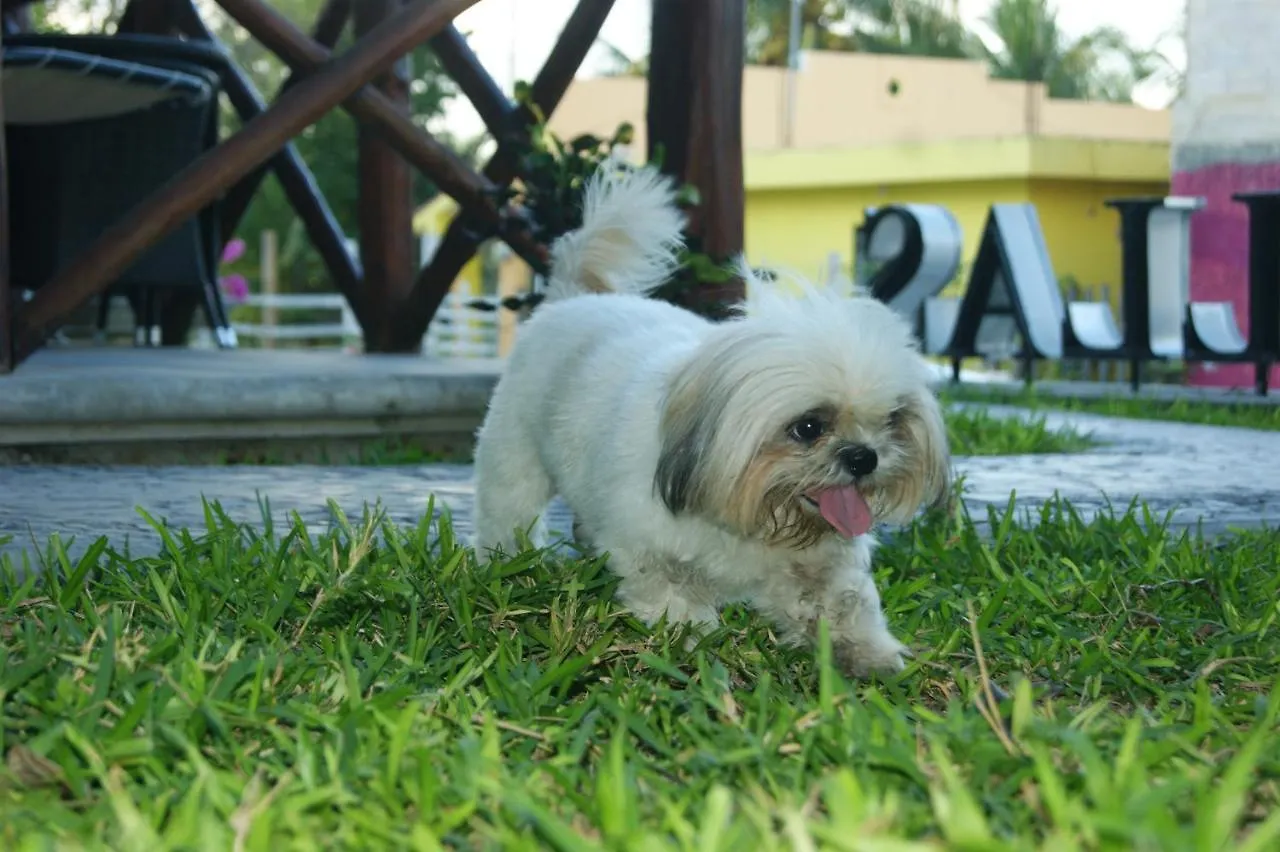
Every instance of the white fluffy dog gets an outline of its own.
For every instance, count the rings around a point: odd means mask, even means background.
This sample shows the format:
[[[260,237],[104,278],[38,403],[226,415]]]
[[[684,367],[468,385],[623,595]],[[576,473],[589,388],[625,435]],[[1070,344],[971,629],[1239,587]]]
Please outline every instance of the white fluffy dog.
[[[646,295],[672,272],[683,223],[669,182],[652,169],[602,171],[586,188],[583,226],[554,243],[547,300],[523,327],[478,437],[476,547],[513,551],[518,528],[540,546],[547,540],[540,517],[552,497],[559,493],[575,514],[575,537],[607,555],[624,604],[650,625],[660,619],[714,626],[724,603],[743,601],[776,623],[781,640],[791,645],[815,639],[819,620],[826,620],[838,662],[851,675],[899,671],[907,650],[888,630],[871,572],[875,522],[909,520],[921,506],[949,496],[950,466],[944,423],[907,324],[878,300],[844,297],[801,284],[799,296],[783,294],[748,271],[749,298],[742,315],[718,324]]]

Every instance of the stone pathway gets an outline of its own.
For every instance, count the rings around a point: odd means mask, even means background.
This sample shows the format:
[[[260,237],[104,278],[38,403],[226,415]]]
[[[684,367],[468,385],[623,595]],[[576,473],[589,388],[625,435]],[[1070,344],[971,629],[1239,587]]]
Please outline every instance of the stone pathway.
[[[0,552],[15,556],[57,532],[64,542],[74,536],[73,553],[106,534],[115,547],[153,553],[158,540],[136,506],[175,526],[203,527],[202,497],[217,502],[235,520],[260,523],[266,506],[279,526],[295,511],[318,532],[332,522],[326,500],[335,500],[350,517],[359,518],[364,505],[380,501],[392,520],[410,525],[419,522],[432,495],[449,509],[460,531],[469,531],[472,487],[469,465],[433,465],[417,467],[100,467],[24,466],[0,467],[0,536],[15,536]],[[1121,509],[1138,496],[1159,513],[1173,511],[1176,525],[1200,525],[1211,535],[1236,527],[1280,526],[1280,433],[1184,424],[1115,419],[1083,414],[1046,412],[1050,427],[1073,426],[1106,443],[1083,454],[972,458],[957,459],[956,465],[966,484],[966,502],[976,520],[985,519],[988,504],[1003,508],[1014,493],[1019,509],[1034,510],[1057,492],[1087,514],[1111,504]],[[548,517],[553,530],[568,531],[568,512],[558,503]],[[1010,416],[1030,416],[1017,409],[990,407],[990,412]]]

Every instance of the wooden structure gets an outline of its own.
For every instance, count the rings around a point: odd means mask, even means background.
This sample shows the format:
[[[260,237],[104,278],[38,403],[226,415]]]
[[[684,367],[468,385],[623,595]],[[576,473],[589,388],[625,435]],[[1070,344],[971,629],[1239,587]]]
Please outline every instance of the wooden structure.
[[[224,234],[230,238],[268,168],[275,172],[330,273],[364,330],[366,351],[414,352],[457,274],[485,239],[500,238],[536,269],[545,268],[547,249],[531,237],[520,211],[499,205],[500,190],[520,176],[516,146],[535,118],[532,111],[509,101],[471,52],[452,20],[481,0],[327,0],[310,37],[261,0],[215,0],[224,11],[291,68],[292,75],[269,106],[242,72],[223,84],[244,126],[124,216],[22,303],[8,289],[7,216],[23,215],[7,209],[3,143],[0,139],[0,372],[7,372],[37,349],[77,307],[101,292],[149,246],[218,197],[222,198]],[[651,145],[663,145],[665,170],[697,186],[704,203],[691,220],[690,232],[709,256],[726,258],[742,250],[741,92],[745,4],[738,0],[654,0],[652,69],[648,113]],[[407,117],[408,88],[400,58],[428,40],[445,69],[476,108],[499,146],[479,174]],[[308,168],[286,143],[339,105],[359,122],[361,264],[349,257],[341,233]],[[556,108],[613,6],[613,0],[580,0],[531,87],[532,102],[546,116]],[[420,170],[461,206],[430,263],[414,270],[408,189],[411,166]],[[130,0],[118,30],[216,40],[191,0]],[[7,26],[22,26],[27,0],[1,0]],[[358,36],[350,49],[335,57],[331,50],[349,24]],[[709,296],[721,299],[742,295],[733,285]]]

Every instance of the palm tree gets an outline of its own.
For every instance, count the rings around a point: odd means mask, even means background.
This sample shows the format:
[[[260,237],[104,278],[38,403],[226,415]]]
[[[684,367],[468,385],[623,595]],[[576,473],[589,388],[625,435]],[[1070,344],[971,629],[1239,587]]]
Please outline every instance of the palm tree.
[[[748,63],[768,65],[786,65],[788,61],[791,0],[747,0],[746,15],[746,58]],[[800,19],[803,45],[811,48],[840,49],[843,38],[834,31],[847,15],[845,0],[801,0]]]
[[[955,0],[801,0],[800,17],[803,48],[943,57],[962,57],[974,55],[979,47],[959,18]],[[747,57],[749,62],[770,65],[787,64],[791,0],[747,0]]]
[[[1153,52],[1137,50],[1120,30],[1104,26],[1072,41],[1059,27],[1056,8],[1047,0],[997,0],[985,20],[998,42],[998,46],[984,48],[992,73],[996,78],[1045,83],[1051,97],[1127,102],[1132,100],[1134,86],[1157,71],[1158,65]]]
[[[979,55],[980,43],[959,18],[957,0],[859,0],[850,4],[855,29],[852,36],[853,49],[866,52],[952,58],[964,58]]]
[[[612,43],[600,37],[597,42],[603,49],[608,57],[606,66],[602,71],[602,75],[611,77],[624,76],[646,76],[648,72],[649,61],[647,55],[636,59],[629,56],[621,49]]]

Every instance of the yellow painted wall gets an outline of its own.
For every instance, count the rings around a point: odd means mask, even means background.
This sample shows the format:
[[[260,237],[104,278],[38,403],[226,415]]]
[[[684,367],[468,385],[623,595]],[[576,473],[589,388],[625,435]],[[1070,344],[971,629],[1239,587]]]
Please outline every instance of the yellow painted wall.
[[[413,230],[416,235],[430,234],[438,238],[442,238],[458,209],[457,203],[447,195],[441,193],[413,213]],[[483,284],[483,259],[477,254],[466,263],[451,287],[451,293],[463,296],[478,296],[482,294]]]
[[[930,203],[944,205],[956,216],[965,238],[960,277],[947,291],[953,295],[962,291],[991,203],[1026,202],[1035,203],[1057,277],[1074,277],[1083,288],[1097,294],[1101,285],[1109,284],[1113,301],[1118,299],[1121,263],[1117,213],[1103,204],[1109,198],[1166,194],[1168,190],[1167,146],[1078,140],[1021,139],[749,155],[747,159],[746,252],[751,263],[783,267],[813,278],[822,276],[829,253],[839,252],[843,275],[852,276],[853,230],[862,220],[865,207],[900,203]]]
[[[1168,194],[1168,182],[1101,183],[1050,179],[1035,179],[1030,182],[1030,201],[1037,206],[1051,260],[1060,279],[1070,275],[1097,296],[1101,285],[1109,285],[1112,304],[1118,308],[1121,280],[1121,256],[1118,212],[1104,204],[1107,199]]]
[[[852,278],[853,229],[863,221],[864,208],[902,203],[931,203],[945,205],[956,217],[964,234],[964,263],[968,264],[976,250],[990,203],[1028,201],[1027,180],[1000,180],[938,184],[836,187],[816,189],[748,191],[745,208],[745,250],[750,263],[792,269],[813,279],[825,272],[828,253],[835,251],[841,256],[841,272]]]

